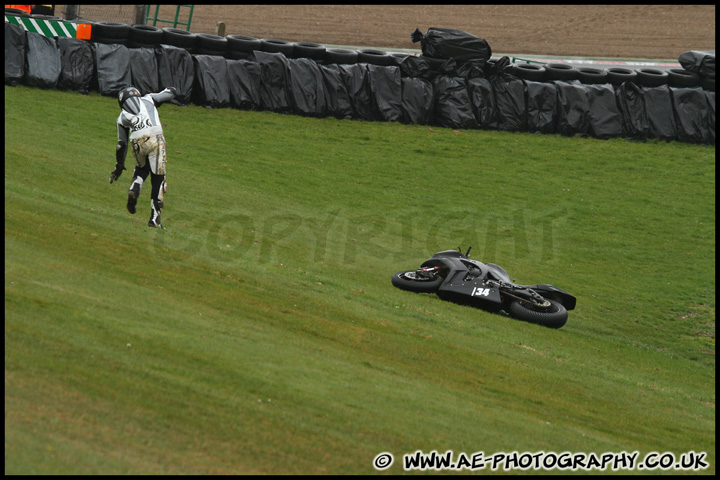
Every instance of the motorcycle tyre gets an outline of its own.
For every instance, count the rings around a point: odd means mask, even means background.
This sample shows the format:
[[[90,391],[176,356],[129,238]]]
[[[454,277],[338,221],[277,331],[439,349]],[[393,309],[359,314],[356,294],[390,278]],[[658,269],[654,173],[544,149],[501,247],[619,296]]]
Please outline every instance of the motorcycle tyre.
[[[509,304],[508,313],[516,319],[545,326],[546,327],[558,329],[565,325],[568,317],[568,313],[565,307],[557,301],[551,300],[547,300],[553,305],[552,311],[547,312],[537,311],[529,308],[525,306],[524,302],[514,300]]]
[[[396,287],[405,290],[418,293],[432,293],[437,290],[444,279],[441,277],[436,277],[435,279],[422,281],[406,279],[404,275],[411,272],[415,272],[415,270],[408,271],[404,271],[394,274],[392,278],[392,284]]]

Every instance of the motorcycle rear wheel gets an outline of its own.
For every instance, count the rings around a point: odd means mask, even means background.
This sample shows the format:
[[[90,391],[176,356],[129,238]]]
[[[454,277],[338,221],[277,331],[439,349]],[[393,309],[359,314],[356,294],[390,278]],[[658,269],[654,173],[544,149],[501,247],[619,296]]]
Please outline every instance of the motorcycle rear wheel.
[[[540,309],[539,307],[535,307],[531,304],[517,300],[513,300],[510,304],[507,312],[516,319],[542,325],[551,328],[561,328],[567,321],[568,313],[565,307],[557,301],[549,300],[551,306],[545,309]]]
[[[443,277],[436,276],[433,278],[418,277],[415,270],[404,271],[394,274],[392,278],[392,284],[396,287],[405,290],[421,293],[428,293],[435,292],[443,281]]]

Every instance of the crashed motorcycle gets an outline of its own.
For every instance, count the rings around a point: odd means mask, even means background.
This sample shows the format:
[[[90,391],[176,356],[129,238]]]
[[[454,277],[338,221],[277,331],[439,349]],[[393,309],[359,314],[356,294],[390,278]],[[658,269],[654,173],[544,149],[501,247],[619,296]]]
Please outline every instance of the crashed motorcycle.
[[[551,328],[561,328],[567,321],[569,311],[575,308],[576,298],[567,292],[550,284],[526,285],[516,284],[501,266],[491,263],[486,263],[469,259],[470,247],[464,255],[461,250],[448,250],[436,253],[416,270],[402,271],[393,275],[392,283],[395,287],[413,292],[428,293],[435,293],[439,298],[456,303],[473,306],[496,313],[504,312],[515,319],[542,325]]]

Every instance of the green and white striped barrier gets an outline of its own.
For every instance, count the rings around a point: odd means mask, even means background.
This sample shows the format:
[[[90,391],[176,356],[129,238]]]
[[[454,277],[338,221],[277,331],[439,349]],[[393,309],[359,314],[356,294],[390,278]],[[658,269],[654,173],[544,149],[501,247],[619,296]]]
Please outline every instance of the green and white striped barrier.
[[[41,34],[48,37],[64,37],[77,38],[89,40],[91,33],[91,26],[87,24],[81,24],[62,21],[48,20],[22,16],[5,15],[5,21],[23,27],[26,31]]]

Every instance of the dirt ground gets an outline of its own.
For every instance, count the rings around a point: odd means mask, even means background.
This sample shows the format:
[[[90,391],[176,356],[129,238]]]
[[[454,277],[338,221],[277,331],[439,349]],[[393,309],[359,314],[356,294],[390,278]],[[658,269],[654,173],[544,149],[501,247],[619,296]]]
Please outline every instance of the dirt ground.
[[[323,44],[410,49],[420,49],[420,44],[411,43],[410,34],[418,27],[424,33],[431,27],[457,28],[487,40],[495,54],[523,54],[677,60],[679,55],[690,50],[715,50],[715,5],[402,5],[195,5],[191,28],[194,33],[214,33],[217,21],[226,23],[226,34],[236,34],[293,41],[303,41]]]

